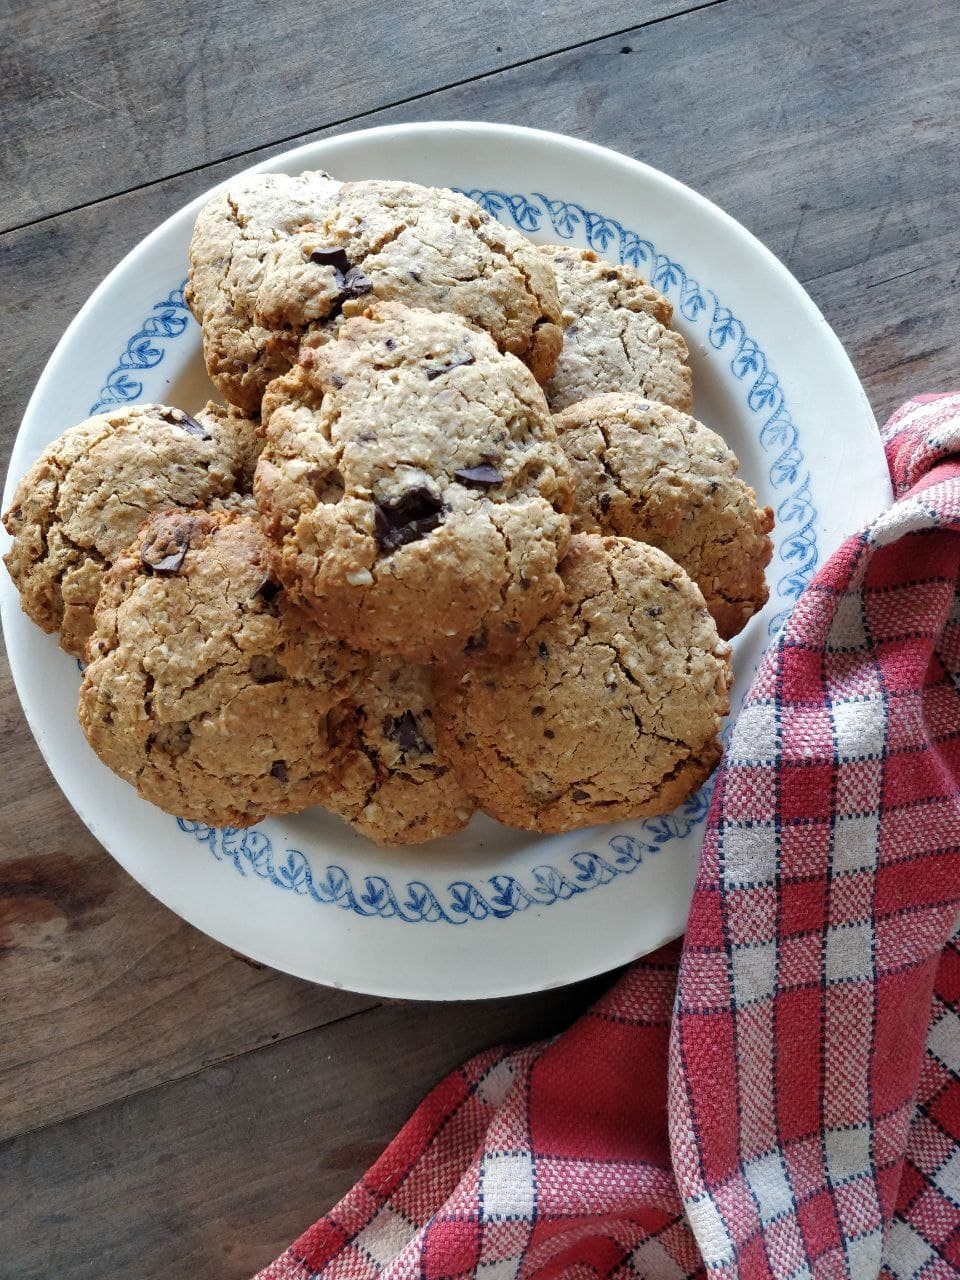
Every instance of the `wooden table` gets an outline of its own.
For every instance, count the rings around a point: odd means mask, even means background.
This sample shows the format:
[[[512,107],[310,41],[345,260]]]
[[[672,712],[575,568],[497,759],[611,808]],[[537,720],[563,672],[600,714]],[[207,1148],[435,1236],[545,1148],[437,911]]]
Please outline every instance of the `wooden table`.
[[[0,259],[2,263],[0,425],[4,465],[31,388],[63,328],[104,273],[155,224],[216,181],[295,142],[386,121],[475,118],[554,128],[641,157],[706,193],[759,235],[805,284],[845,342],[881,420],[907,394],[959,384],[958,267],[960,260],[960,11],[955,0],[712,0],[595,0],[579,9],[561,0],[397,3],[229,0],[213,5],[109,0],[17,0],[0,10]],[[399,1005],[307,985],[247,962],[179,921],[126,876],[81,825],[49,776],[24,722],[5,665],[0,690],[0,1276],[26,1280],[84,1277],[243,1277],[266,1262],[356,1179],[440,1074],[491,1042],[543,1035],[567,1024],[603,984],[480,1005]]]

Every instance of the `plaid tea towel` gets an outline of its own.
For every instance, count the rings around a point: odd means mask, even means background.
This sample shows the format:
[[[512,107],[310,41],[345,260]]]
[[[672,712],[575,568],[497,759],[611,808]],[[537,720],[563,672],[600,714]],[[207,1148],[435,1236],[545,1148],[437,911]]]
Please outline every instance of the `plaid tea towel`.
[[[722,1278],[944,1280],[960,1275],[960,798],[960,394],[919,397],[898,411],[883,433],[897,501],[862,533],[848,540],[811,583],[761,664],[718,774],[685,941],[636,964],[572,1029],[547,1045],[482,1053],[439,1085],[355,1188],[260,1275],[260,1280],[458,1280],[564,1280]]]

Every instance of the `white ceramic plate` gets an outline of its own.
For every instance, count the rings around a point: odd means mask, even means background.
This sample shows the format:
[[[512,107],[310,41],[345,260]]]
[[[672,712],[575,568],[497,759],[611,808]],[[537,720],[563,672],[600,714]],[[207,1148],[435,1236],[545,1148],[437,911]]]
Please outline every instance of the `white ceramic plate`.
[[[606,970],[652,949],[683,931],[708,801],[706,790],[669,817],[537,839],[478,816],[458,837],[418,848],[382,851],[321,811],[265,822],[247,832],[215,831],[171,818],[141,800],[93,757],[74,719],[78,666],[27,621],[4,574],[0,606],[13,674],[29,722],[53,774],[84,822],[115,858],[158,899],[208,934],[257,960],[318,982],[395,997],[462,998],[520,993],[563,984]],[[889,481],[871,409],[840,343],[800,285],[766,249],[735,221],[688,188],[643,164],[590,144],[543,132],[475,122],[381,127],[310,144],[257,166],[292,173],[319,166],[344,179],[381,176],[463,188],[500,219],[540,241],[569,241],[636,265],[674,303],[676,320],[692,351],[697,415],[723,434],[742,460],[742,472],[777,514],[770,603],[735,642],[736,708],[770,636],[818,564],[889,499]],[[138,400],[171,402],[191,411],[211,392],[201,362],[199,330],[182,302],[188,242],[202,197],[156,228],[101,284],[66,332],[37,384],[13,451],[4,508],[17,478],[55,435],[99,408]]]

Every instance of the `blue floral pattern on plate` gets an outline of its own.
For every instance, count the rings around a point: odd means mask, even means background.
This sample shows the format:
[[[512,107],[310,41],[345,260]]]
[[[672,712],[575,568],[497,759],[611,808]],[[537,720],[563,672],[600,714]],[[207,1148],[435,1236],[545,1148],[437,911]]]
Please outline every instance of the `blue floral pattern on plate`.
[[[674,839],[685,837],[706,818],[712,788],[710,782],[673,814],[643,822],[635,835],[617,834],[609,839],[603,852],[578,851],[561,866],[539,865],[522,874],[498,873],[478,883],[454,880],[441,889],[419,880],[396,885],[379,873],[356,879],[337,863],[315,869],[307,855],[298,849],[276,850],[270,837],[260,828],[220,830],[178,818],[179,829],[207,847],[216,860],[288,892],[368,918],[457,925],[472,921],[507,918],[533,907],[553,906],[630,874]],[[763,350],[738,317],[675,260],[658,251],[653,243],[613,218],[573,202],[543,195],[472,189],[464,192],[493,216],[527,233],[547,229],[563,240],[580,236],[598,253],[638,268],[654,286],[671,298],[686,322],[701,329],[713,350],[723,351],[757,422],[758,439],[769,460],[769,486],[782,495],[774,514],[783,536],[778,554],[784,568],[774,590],[786,606],[768,623],[771,636],[779,630],[791,606],[812,577],[818,561],[816,515],[797,427],[787,408],[782,387]],[[106,378],[90,413],[138,400],[144,389],[135,372],[153,368],[162,362],[167,344],[183,335],[191,319],[184,297],[185,281],[152,309]]]

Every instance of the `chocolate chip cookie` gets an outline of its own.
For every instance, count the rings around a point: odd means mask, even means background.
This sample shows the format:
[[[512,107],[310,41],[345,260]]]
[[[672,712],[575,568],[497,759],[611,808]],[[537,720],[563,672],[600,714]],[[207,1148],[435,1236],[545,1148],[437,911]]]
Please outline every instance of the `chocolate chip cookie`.
[[[277,546],[277,569],[281,579],[305,600],[325,628],[362,648],[425,662],[465,651],[509,652],[560,601],[563,586],[555,569],[566,548],[572,492],[567,462],[557,442],[542,393],[528,369],[459,317],[382,302],[344,323],[337,339],[302,349],[300,365],[270,386],[262,408],[267,440],[256,471],[255,491],[264,527]]]
[[[605,392],[635,392],[685,411],[692,407],[692,381],[687,346],[681,335],[670,327],[673,306],[630,266],[611,264],[587,249],[553,245],[540,247],[554,267],[566,327],[563,347],[553,375],[545,385],[548,401],[555,412],[571,404]]]
[[[148,404],[121,408],[86,420],[54,440],[24,476],[2,521],[14,542],[4,561],[20,593],[23,610],[47,632],[59,631],[62,648],[82,658],[103,573],[133,538],[146,515],[165,508],[203,506],[249,488],[260,444],[254,421],[210,403],[194,417],[172,407]]]
[[[190,275],[185,297],[202,328],[204,357],[209,375],[225,398],[252,415],[258,412],[263,389],[272,378],[286,371],[295,360],[300,337],[299,330],[261,324],[256,318],[258,290],[263,279],[265,260],[279,242],[318,223],[340,184],[320,170],[294,176],[283,174],[252,174],[235,178],[212,198],[198,216],[189,251]],[[290,280],[291,291],[297,290],[297,280]]]
[[[344,761],[345,717],[337,712],[365,660],[323,634],[289,599],[270,571],[270,550],[254,521],[225,514],[180,511],[155,514],[145,524],[136,541],[104,577],[79,703],[80,723],[93,749],[112,770],[135,786],[143,797],[168,812],[212,825],[247,826],[266,815],[298,811],[328,799]]]
[[[506,824],[530,830],[552,832],[671,811],[705,780],[720,757],[719,727],[728,708],[729,646],[721,641],[698,588],[679,566],[658,550],[632,540],[576,534],[561,568],[567,594],[559,613],[541,623],[514,654],[498,663],[486,660],[434,672],[435,712],[439,744],[483,809]]]
[[[739,461],[720,436],[687,414],[658,403],[623,394],[609,394],[572,405],[554,418],[558,437],[574,471],[576,491],[573,524],[576,531],[621,535],[656,545],[680,564],[700,587],[722,637],[728,638],[740,631],[769,598],[764,571],[772,556],[773,510],[758,505],[754,490],[738,476]]]
[[[375,658],[349,699],[355,734],[337,788],[325,804],[345,819],[359,832],[381,845],[416,844],[451,834],[467,824],[475,807],[452,768],[437,747],[429,675],[424,667],[389,658]]]
[[[343,318],[359,312],[375,299],[398,300],[412,306],[456,313],[490,333],[501,350],[519,356],[542,381],[552,373],[562,341],[559,300],[551,266],[522,235],[501,225],[467,197],[448,190],[395,181],[348,182],[324,195],[317,210],[288,207],[285,195],[270,206],[271,217],[258,222],[243,214],[251,194],[276,175],[248,178],[242,191],[219,195],[198,222],[191,250],[192,276],[189,297],[203,328],[208,371],[227,399],[253,411],[270,379],[293,364],[298,341],[308,334],[334,334]]]

